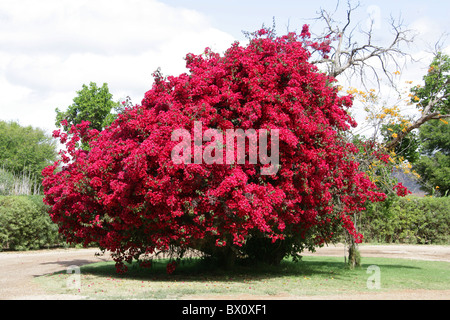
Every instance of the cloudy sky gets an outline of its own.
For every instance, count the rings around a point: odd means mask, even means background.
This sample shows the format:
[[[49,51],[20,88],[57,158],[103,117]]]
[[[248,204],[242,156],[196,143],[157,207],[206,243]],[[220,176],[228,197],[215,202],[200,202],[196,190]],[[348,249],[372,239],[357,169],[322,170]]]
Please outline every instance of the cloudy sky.
[[[100,85],[107,83],[116,101],[131,96],[133,103],[140,103],[145,93],[152,85],[152,74],[159,66],[164,75],[177,75],[185,71],[185,55],[190,52],[198,54],[207,46],[220,54],[235,41],[246,42],[242,31],[255,31],[263,25],[271,26],[274,18],[278,34],[300,29],[306,23],[320,32],[321,28],[313,18],[321,7],[334,12],[337,1],[329,0],[308,1],[300,0],[257,0],[101,0],[0,0],[0,120],[16,120],[22,125],[32,125],[50,132],[54,129],[55,109],[65,110],[82,86],[92,81]],[[394,0],[387,1],[361,0],[361,5],[355,18],[364,26],[370,15],[376,18],[375,29],[380,40],[388,36],[385,27],[390,16],[401,18],[405,26],[417,32],[416,41],[406,50],[422,61],[408,66],[404,76],[409,80],[420,81],[431,56],[427,53],[442,34],[449,32],[448,21],[450,13],[450,1]],[[347,2],[341,0],[341,10],[336,13],[336,20],[343,19]],[[445,43],[446,52],[450,53],[450,36]]]

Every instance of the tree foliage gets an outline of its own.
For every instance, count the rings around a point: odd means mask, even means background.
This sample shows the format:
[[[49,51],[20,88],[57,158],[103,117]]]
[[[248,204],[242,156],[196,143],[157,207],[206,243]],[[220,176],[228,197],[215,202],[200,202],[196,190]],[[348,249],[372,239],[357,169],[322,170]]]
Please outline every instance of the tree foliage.
[[[389,141],[385,145],[386,149],[391,150],[399,145],[404,138],[412,131],[419,128],[424,124],[430,120],[450,118],[450,57],[438,51],[434,57],[431,63],[427,74],[423,77],[424,85],[417,85],[411,89],[411,103],[415,104],[420,113],[420,117],[411,122],[404,130],[398,132],[395,138]]]
[[[420,149],[422,154],[420,158],[414,165],[415,170],[421,175],[423,188],[425,190],[430,194],[443,195],[447,195],[450,191],[450,126],[446,121],[432,120],[420,128],[419,135],[421,143],[421,147]]]
[[[101,131],[104,127],[111,124],[115,117],[112,112],[116,109],[120,108],[120,104],[112,100],[113,95],[109,91],[108,85],[105,83],[99,88],[96,83],[90,82],[89,86],[83,84],[82,89],[77,91],[77,95],[73,100],[73,104],[69,106],[65,111],[60,111],[57,107],[56,112],[56,127],[62,127],[67,133],[70,129],[71,125],[79,124],[83,121],[89,121],[91,128]],[[61,125],[61,121],[67,120],[67,124]]]
[[[392,150],[393,154],[400,156],[403,161],[405,160],[410,163],[414,163],[419,159],[420,155],[418,151],[420,143],[419,141],[417,132],[413,131],[401,139],[399,142]],[[388,143],[394,139],[398,136],[397,132],[402,132],[402,125],[398,123],[392,124],[385,124],[382,126],[381,133],[384,143]]]
[[[56,160],[57,153],[56,150],[56,142],[41,129],[30,126],[24,127],[16,122],[10,122],[0,121],[0,169],[6,170],[15,175],[21,175],[24,173],[28,176],[33,179],[41,180],[41,171]]]

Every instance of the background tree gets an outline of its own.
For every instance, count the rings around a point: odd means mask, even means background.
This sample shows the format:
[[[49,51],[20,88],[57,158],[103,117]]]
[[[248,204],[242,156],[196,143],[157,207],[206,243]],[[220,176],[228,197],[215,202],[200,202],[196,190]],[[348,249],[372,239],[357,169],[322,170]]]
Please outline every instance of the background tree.
[[[391,150],[398,146],[405,137],[413,130],[419,128],[424,124],[430,120],[450,118],[450,57],[438,51],[434,57],[427,74],[423,77],[424,85],[417,85],[411,89],[411,102],[415,104],[420,114],[418,119],[411,121],[410,125],[398,132],[395,138],[385,144],[386,149]]]
[[[82,89],[77,91],[77,95],[73,100],[73,104],[68,107],[66,111],[60,111],[57,107],[56,112],[56,121],[55,123],[57,127],[62,127],[67,133],[72,125],[80,124],[83,121],[89,121],[91,129],[101,130],[112,123],[116,116],[112,111],[120,110],[121,104],[112,100],[113,96],[109,91],[108,85],[105,83],[99,88],[96,83],[90,82],[89,86],[83,84]],[[67,124],[61,126],[61,121],[66,120]]]
[[[41,172],[44,168],[56,161],[57,156],[56,147],[56,142],[41,129],[29,126],[25,127],[16,122],[10,122],[0,121],[0,168],[7,171],[16,176],[26,175],[31,180],[35,180],[40,184],[42,179]],[[2,175],[6,176],[6,172]]]
[[[447,121],[440,119],[442,120],[432,120],[420,127],[419,136],[421,144],[420,150],[422,154],[420,158],[414,165],[415,170],[421,175],[423,188],[425,190],[430,194],[447,195],[450,191],[450,126]]]

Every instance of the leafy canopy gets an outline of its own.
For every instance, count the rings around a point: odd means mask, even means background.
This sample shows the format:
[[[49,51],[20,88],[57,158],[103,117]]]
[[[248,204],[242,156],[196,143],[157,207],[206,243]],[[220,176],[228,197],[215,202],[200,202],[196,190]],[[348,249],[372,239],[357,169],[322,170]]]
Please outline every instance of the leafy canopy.
[[[30,126],[25,127],[16,122],[12,122],[0,121],[0,169],[5,169],[15,174],[19,174],[24,172],[39,180],[41,179],[41,171],[56,160],[57,153],[56,150],[56,142],[40,128],[34,128]]]
[[[439,194],[444,195],[449,193],[450,187],[450,125],[445,122],[437,120],[432,120],[420,128],[419,137],[421,142],[421,146],[420,150],[422,154],[420,158],[415,164],[416,171],[421,175],[421,179],[424,189],[431,194]]]
[[[450,114],[450,57],[440,52],[439,51],[434,58],[429,68],[427,75],[424,76],[424,86],[417,86],[412,88],[412,98],[413,102],[420,101],[417,103],[417,107],[421,111],[429,107],[429,113],[435,113],[439,115],[443,115]]]
[[[99,88],[96,83],[90,82],[89,86],[83,84],[82,89],[77,91],[77,95],[73,100],[73,104],[68,107],[66,111],[60,111],[57,107],[56,112],[56,126],[58,127],[62,126],[67,133],[70,129],[71,125],[79,124],[83,121],[89,121],[91,129],[101,130],[108,125],[110,125],[115,118],[111,111],[120,107],[119,103],[112,100],[113,95],[109,91],[108,85],[105,83]],[[67,124],[61,125],[61,121],[67,120]]]

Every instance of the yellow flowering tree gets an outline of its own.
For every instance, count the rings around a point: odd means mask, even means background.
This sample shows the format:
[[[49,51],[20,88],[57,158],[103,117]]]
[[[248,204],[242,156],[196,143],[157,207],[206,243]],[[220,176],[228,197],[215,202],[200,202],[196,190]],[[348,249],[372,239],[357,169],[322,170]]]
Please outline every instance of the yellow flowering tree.
[[[363,124],[360,125],[352,138],[354,143],[359,146],[360,151],[358,160],[362,168],[367,174],[373,182],[377,184],[384,192],[394,194],[397,192],[392,188],[399,182],[392,176],[392,172],[397,169],[406,173],[413,173],[416,177],[420,177],[416,172],[412,170],[412,164],[418,157],[418,141],[416,132],[411,133],[396,149],[387,151],[384,147],[385,142],[397,136],[399,131],[403,130],[408,126],[411,121],[410,116],[404,114],[399,106],[402,102],[400,99],[395,106],[387,106],[387,103],[381,100],[380,95],[376,93],[376,89],[370,89],[366,91],[351,87],[346,90],[346,93],[352,95],[355,102],[359,103],[366,115]]]
[[[365,165],[365,170],[374,181],[383,184],[385,192],[393,182],[388,178],[390,169],[399,169],[406,173],[411,174],[417,178],[422,176],[414,170],[414,165],[421,157],[423,141],[419,138],[419,128],[431,121],[438,121],[444,126],[448,125],[448,119],[450,115],[450,57],[441,53],[436,53],[427,73],[423,78],[425,84],[412,85],[412,81],[406,81],[407,86],[396,102],[389,104],[381,99],[380,95],[376,93],[375,89],[363,90],[352,88],[347,89],[346,93],[354,96],[354,100],[358,101],[366,113],[365,123],[366,127],[361,129],[371,128],[372,134],[366,138],[365,144],[371,146],[369,154],[367,150],[361,154],[361,163]],[[379,158],[372,156],[383,152],[388,155],[387,163],[382,163]],[[392,168],[380,169],[380,163],[383,167],[387,164]],[[400,71],[396,71],[393,75],[399,75]],[[416,109],[416,113],[411,112],[411,108]],[[404,108],[409,108],[407,114]],[[355,139],[362,139],[358,135]]]

